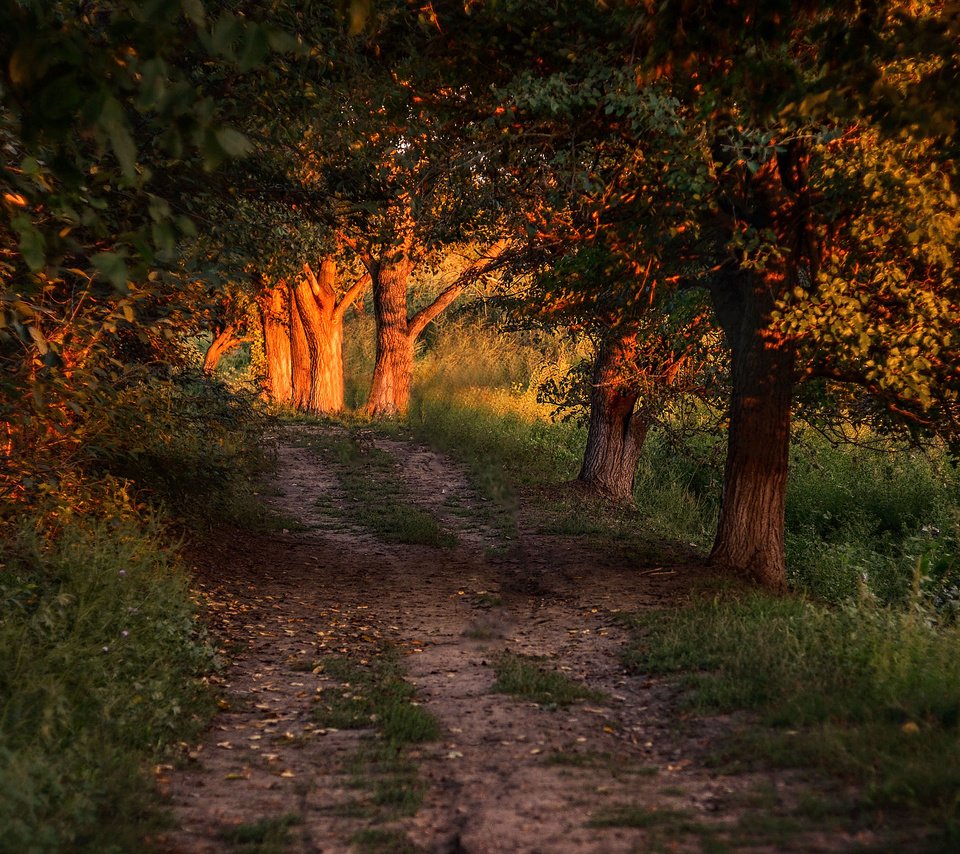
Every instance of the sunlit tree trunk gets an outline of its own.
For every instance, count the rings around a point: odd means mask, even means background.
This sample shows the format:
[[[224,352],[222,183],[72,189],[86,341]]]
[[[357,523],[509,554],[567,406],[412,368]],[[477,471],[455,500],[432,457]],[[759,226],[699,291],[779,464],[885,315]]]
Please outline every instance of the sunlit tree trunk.
[[[637,384],[630,378],[635,371],[636,331],[612,331],[604,338],[598,352],[593,374],[590,399],[590,420],[586,447],[581,470],[578,479],[598,491],[617,500],[632,500],[637,466],[649,426],[649,419],[635,409],[639,395]]]
[[[223,356],[243,343],[243,339],[237,338],[235,325],[230,324],[216,333],[204,356],[203,365],[203,372],[209,376],[213,375]]]
[[[292,397],[292,380],[291,343],[288,310],[285,301],[285,288],[281,286],[272,288],[261,304],[261,316],[263,331],[267,373],[267,391],[269,399],[273,402],[282,405],[290,404]]]
[[[404,415],[408,409],[413,371],[413,348],[415,336],[411,336],[407,314],[407,283],[413,265],[407,258],[390,264],[373,263],[371,273],[373,284],[373,297],[376,326],[376,358],[371,388],[364,411],[373,417],[380,418]]]
[[[311,357],[307,336],[293,293],[293,289],[287,286],[288,318],[291,349],[291,376],[292,386],[291,403],[294,408],[301,411],[305,411],[309,404],[312,378]]]
[[[374,260],[366,253],[361,254],[373,282],[373,300],[377,334],[375,367],[370,392],[363,411],[375,418],[406,415],[409,404],[412,383],[415,343],[424,329],[462,294],[470,282],[495,269],[508,247],[507,241],[499,241],[492,246],[429,304],[408,318],[407,309],[407,283],[416,263],[413,243],[408,240],[392,260],[386,263]]]
[[[310,387],[305,409],[314,414],[336,414],[344,409],[344,388],[342,344],[343,312],[336,309],[336,264],[329,257],[321,262],[319,272],[315,275],[309,265],[305,266],[305,276],[292,289],[295,302],[304,330],[310,358]]]
[[[789,456],[791,404],[794,383],[795,349],[790,342],[777,339],[771,330],[771,315],[780,283],[741,273],[736,282],[713,289],[714,305],[732,351],[732,386],[727,456],[718,528],[711,555],[712,563],[751,577],[769,589],[781,592],[787,589],[785,551],[785,509]]]

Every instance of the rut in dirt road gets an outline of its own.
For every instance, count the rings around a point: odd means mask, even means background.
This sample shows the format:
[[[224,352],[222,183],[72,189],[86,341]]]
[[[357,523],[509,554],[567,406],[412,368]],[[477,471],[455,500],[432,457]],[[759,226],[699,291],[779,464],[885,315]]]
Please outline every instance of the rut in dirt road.
[[[774,774],[721,775],[704,767],[704,756],[722,720],[678,727],[675,691],[656,681],[626,674],[618,658],[624,639],[616,614],[659,606],[674,597],[696,567],[624,567],[561,536],[542,534],[528,508],[506,522],[472,490],[464,473],[443,456],[409,442],[330,428],[297,428],[286,431],[279,442],[275,495],[266,499],[272,508],[300,523],[272,536],[230,531],[191,552],[198,584],[231,662],[223,674],[224,708],[185,767],[158,769],[173,808],[177,827],[159,839],[162,850],[185,852],[248,850],[330,851],[607,852],[645,851],[662,842],[674,850],[700,851],[705,840],[720,840],[736,823],[744,796],[761,785],[788,800],[790,786]],[[378,672],[390,649],[417,693],[405,708],[421,708],[440,723],[436,739],[394,749],[384,740],[382,720],[349,729],[329,724],[329,701],[361,707],[370,688],[365,674]],[[431,519],[446,547],[393,542],[376,518],[357,517],[352,503],[371,469],[380,473],[375,487],[385,507],[396,501]],[[524,700],[491,690],[505,650],[514,661],[558,672],[589,697],[569,704]],[[850,840],[805,838],[805,850],[843,850]],[[344,454],[357,454],[361,464],[350,470]]]

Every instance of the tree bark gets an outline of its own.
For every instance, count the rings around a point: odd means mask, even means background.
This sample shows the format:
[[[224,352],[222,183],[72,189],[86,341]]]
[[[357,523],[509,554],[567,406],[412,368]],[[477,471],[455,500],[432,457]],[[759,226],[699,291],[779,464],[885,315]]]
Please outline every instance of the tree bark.
[[[416,264],[412,241],[406,241],[393,260],[386,263],[372,259],[368,253],[360,253],[373,281],[373,297],[377,336],[376,359],[371,389],[363,411],[374,418],[401,416],[407,413],[412,383],[414,344],[423,330],[464,292],[469,283],[501,266],[509,243],[503,239],[492,246],[428,305],[408,318],[407,309],[407,281]]]
[[[336,266],[333,259],[327,258],[321,262],[319,275],[315,275],[309,265],[304,266],[305,277],[293,286],[292,292],[305,334],[310,360],[310,376],[309,391],[304,408],[309,413],[330,415],[340,413],[344,405],[344,389],[342,343],[342,312],[337,312],[336,295]]]
[[[242,339],[236,338],[236,327],[230,323],[215,335],[205,354],[203,362],[203,372],[210,377],[215,373],[217,366],[224,355],[234,349],[242,343]]]
[[[270,291],[267,298],[261,304],[261,318],[263,330],[267,372],[267,393],[270,400],[276,404],[285,405],[290,404],[292,397],[291,341],[288,311],[285,301],[285,287],[277,286]]]
[[[600,346],[594,369],[590,399],[590,422],[582,467],[578,479],[601,493],[617,500],[632,501],[637,466],[649,426],[649,419],[635,409],[640,391],[629,378],[636,351],[636,331],[613,331],[606,336]]]
[[[784,527],[790,439],[790,423],[796,354],[793,344],[776,338],[770,328],[770,316],[783,281],[767,281],[749,274],[740,274],[735,281],[712,289],[715,311],[732,349],[732,388],[726,466],[718,527],[710,561],[740,574],[747,574],[764,586],[780,593],[787,590]]]
[[[376,358],[371,389],[363,411],[375,419],[406,415],[412,382],[414,337],[410,335],[407,314],[407,283],[413,264],[406,257],[395,263],[387,264],[373,263],[370,271],[373,282],[373,296],[376,327]]]
[[[291,368],[292,386],[291,403],[294,409],[301,411],[306,411],[310,398],[312,374],[311,363],[311,356],[306,332],[294,296],[293,289],[287,286],[288,298],[288,321],[290,333],[291,349]]]

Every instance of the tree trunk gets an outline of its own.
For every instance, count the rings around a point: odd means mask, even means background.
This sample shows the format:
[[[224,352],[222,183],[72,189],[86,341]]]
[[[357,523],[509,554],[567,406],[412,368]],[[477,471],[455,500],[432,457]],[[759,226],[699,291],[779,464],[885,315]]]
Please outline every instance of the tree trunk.
[[[402,416],[408,409],[412,379],[414,338],[410,334],[407,315],[407,281],[413,264],[405,259],[391,265],[374,264],[372,269],[374,308],[377,332],[376,359],[371,389],[363,411],[375,418]]]
[[[261,305],[261,315],[263,330],[267,372],[267,391],[269,399],[276,404],[285,405],[291,403],[292,395],[291,339],[283,287],[275,287],[270,291],[268,303]]]
[[[792,343],[776,339],[770,331],[770,315],[781,283],[743,274],[725,287],[714,289],[714,307],[732,350],[732,390],[726,466],[718,527],[710,561],[750,577],[778,593],[787,590],[784,534],[791,409],[796,353]]]
[[[231,323],[215,335],[205,354],[203,364],[203,372],[209,376],[213,375],[223,355],[235,348],[242,342],[235,337],[236,328]]]
[[[291,404],[297,411],[306,411],[310,399],[312,375],[311,366],[311,356],[306,332],[294,297],[293,290],[288,287],[288,312],[291,347],[291,369],[292,385]]]
[[[613,332],[607,335],[601,344],[594,368],[590,400],[590,420],[586,447],[582,467],[577,479],[598,491],[617,500],[632,501],[637,466],[649,426],[649,419],[634,411],[640,390],[629,380],[636,349],[636,331],[628,332]]]
[[[319,276],[315,276],[309,266],[305,266],[306,277],[295,285],[292,290],[298,313],[304,329],[310,360],[310,385],[304,409],[314,414],[338,414],[344,409],[344,389],[342,343],[342,312],[337,311],[335,287],[336,279],[336,265],[330,258],[322,260]]]

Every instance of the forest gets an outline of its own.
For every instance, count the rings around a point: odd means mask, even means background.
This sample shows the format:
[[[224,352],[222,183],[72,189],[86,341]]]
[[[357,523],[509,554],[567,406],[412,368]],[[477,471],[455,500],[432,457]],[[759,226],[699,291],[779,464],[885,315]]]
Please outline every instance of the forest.
[[[958,851],[960,824],[960,3],[938,0],[3,0],[0,20],[0,852],[301,852]]]

